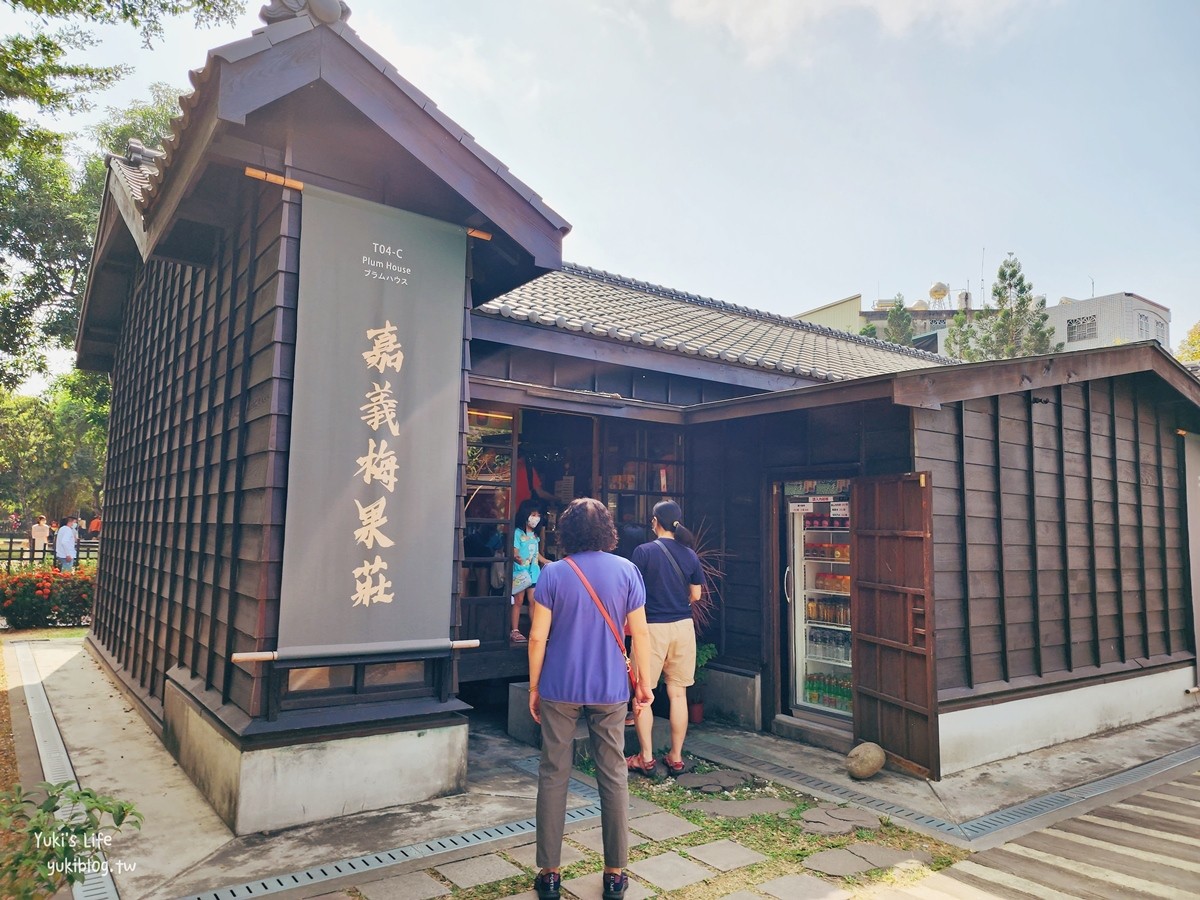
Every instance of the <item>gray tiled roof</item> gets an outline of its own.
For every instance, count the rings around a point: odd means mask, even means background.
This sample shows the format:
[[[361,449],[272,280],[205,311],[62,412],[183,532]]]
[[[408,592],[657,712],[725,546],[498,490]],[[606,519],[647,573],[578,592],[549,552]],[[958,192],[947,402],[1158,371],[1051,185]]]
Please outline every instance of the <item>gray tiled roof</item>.
[[[955,361],[936,355],[777,315],[681,292],[573,264],[564,264],[562,271],[547,274],[477,308],[475,314],[487,315],[705,358],[824,381],[835,381],[950,364]]]

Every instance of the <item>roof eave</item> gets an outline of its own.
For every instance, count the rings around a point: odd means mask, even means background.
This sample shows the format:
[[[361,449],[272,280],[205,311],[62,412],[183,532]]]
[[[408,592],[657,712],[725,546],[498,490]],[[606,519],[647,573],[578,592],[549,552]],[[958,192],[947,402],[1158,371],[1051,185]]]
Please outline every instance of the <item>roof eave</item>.
[[[416,158],[472,206],[531,253],[536,265],[547,270],[562,266],[561,239],[572,227],[536,194],[406,80],[342,22],[334,26],[304,27],[305,17],[262,29],[250,38],[212,50],[203,69],[191,75],[196,92],[184,100],[185,113],[177,123],[158,177],[152,180],[143,208],[154,221],[169,222],[178,203],[187,195],[203,167],[207,149],[221,127],[244,125],[251,114],[315,82],[322,81]],[[415,118],[434,121],[449,139],[424,145],[403,127]],[[267,51],[289,54],[288,65],[280,65],[278,58],[265,59]],[[500,202],[493,198],[508,193]]]
[[[1200,408],[1200,383],[1154,340],[1139,343],[1012,359],[980,362],[953,367],[923,369],[895,375],[893,399],[896,404],[918,408],[937,409],[944,404],[982,397],[1090,381],[1095,379],[1153,371],[1194,404]]]
[[[76,366],[82,370],[106,372],[112,368],[123,310],[132,274],[132,257],[142,254],[146,236],[128,184],[121,178],[116,162],[110,162],[106,175],[100,213],[75,342]]]

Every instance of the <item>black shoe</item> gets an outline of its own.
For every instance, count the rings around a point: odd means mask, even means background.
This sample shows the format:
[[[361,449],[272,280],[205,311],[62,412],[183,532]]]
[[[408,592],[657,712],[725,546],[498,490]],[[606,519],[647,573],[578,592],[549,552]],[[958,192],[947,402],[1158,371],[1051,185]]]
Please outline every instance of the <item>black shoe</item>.
[[[560,900],[561,875],[557,872],[546,872],[537,875],[534,882],[534,888],[539,900]],[[623,895],[613,895],[619,897]]]
[[[628,884],[628,876],[624,873],[603,873],[603,900],[623,900]]]

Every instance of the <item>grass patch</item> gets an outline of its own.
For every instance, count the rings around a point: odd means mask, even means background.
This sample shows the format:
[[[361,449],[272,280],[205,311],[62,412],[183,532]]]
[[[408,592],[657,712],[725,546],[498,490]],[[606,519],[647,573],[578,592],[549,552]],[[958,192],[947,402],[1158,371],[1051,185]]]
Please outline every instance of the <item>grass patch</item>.
[[[735,790],[710,796],[682,787],[671,777],[655,781],[635,776],[630,779],[630,793],[698,826],[699,830],[675,839],[646,843],[630,848],[630,864],[671,851],[687,857],[691,848],[728,838],[767,857],[760,863],[725,873],[716,873],[703,883],[655,895],[666,900],[716,900],[738,890],[790,874],[819,875],[802,867],[803,860],[814,853],[863,842],[909,851],[921,850],[932,856],[932,864],[870,871],[844,879],[824,878],[830,883],[864,897],[881,888],[907,886],[968,856],[967,852],[882,819],[879,830],[861,829],[848,835],[815,835],[804,832],[800,813],[821,803],[817,798],[755,777]],[[735,819],[721,817],[683,808],[690,804],[712,800],[745,800],[770,797],[792,805],[783,814],[771,814]],[[455,900],[496,900],[529,891],[537,869],[524,866],[522,875],[470,889],[459,889],[432,873],[449,888]],[[601,870],[602,856],[573,841],[569,832],[564,839],[584,854],[584,859],[563,869],[563,881]],[[721,768],[696,760],[695,771],[713,771]],[[580,772],[595,775],[590,759],[577,767]],[[521,865],[503,851],[498,852],[512,863]],[[598,819],[590,827],[599,827]]]
[[[85,626],[78,627],[53,627],[22,629],[10,629],[0,630],[0,644],[22,641],[58,639],[76,639],[85,637],[90,629]]]

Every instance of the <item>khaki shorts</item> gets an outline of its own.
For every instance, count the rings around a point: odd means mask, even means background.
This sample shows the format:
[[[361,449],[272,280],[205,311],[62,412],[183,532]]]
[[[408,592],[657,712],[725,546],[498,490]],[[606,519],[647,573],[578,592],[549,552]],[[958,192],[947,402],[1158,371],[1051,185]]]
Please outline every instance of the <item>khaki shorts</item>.
[[[650,669],[646,674],[650,685],[657,685],[660,675],[664,677],[666,684],[687,687],[694,683],[696,660],[696,642],[693,622],[691,618],[671,623],[649,623]]]

